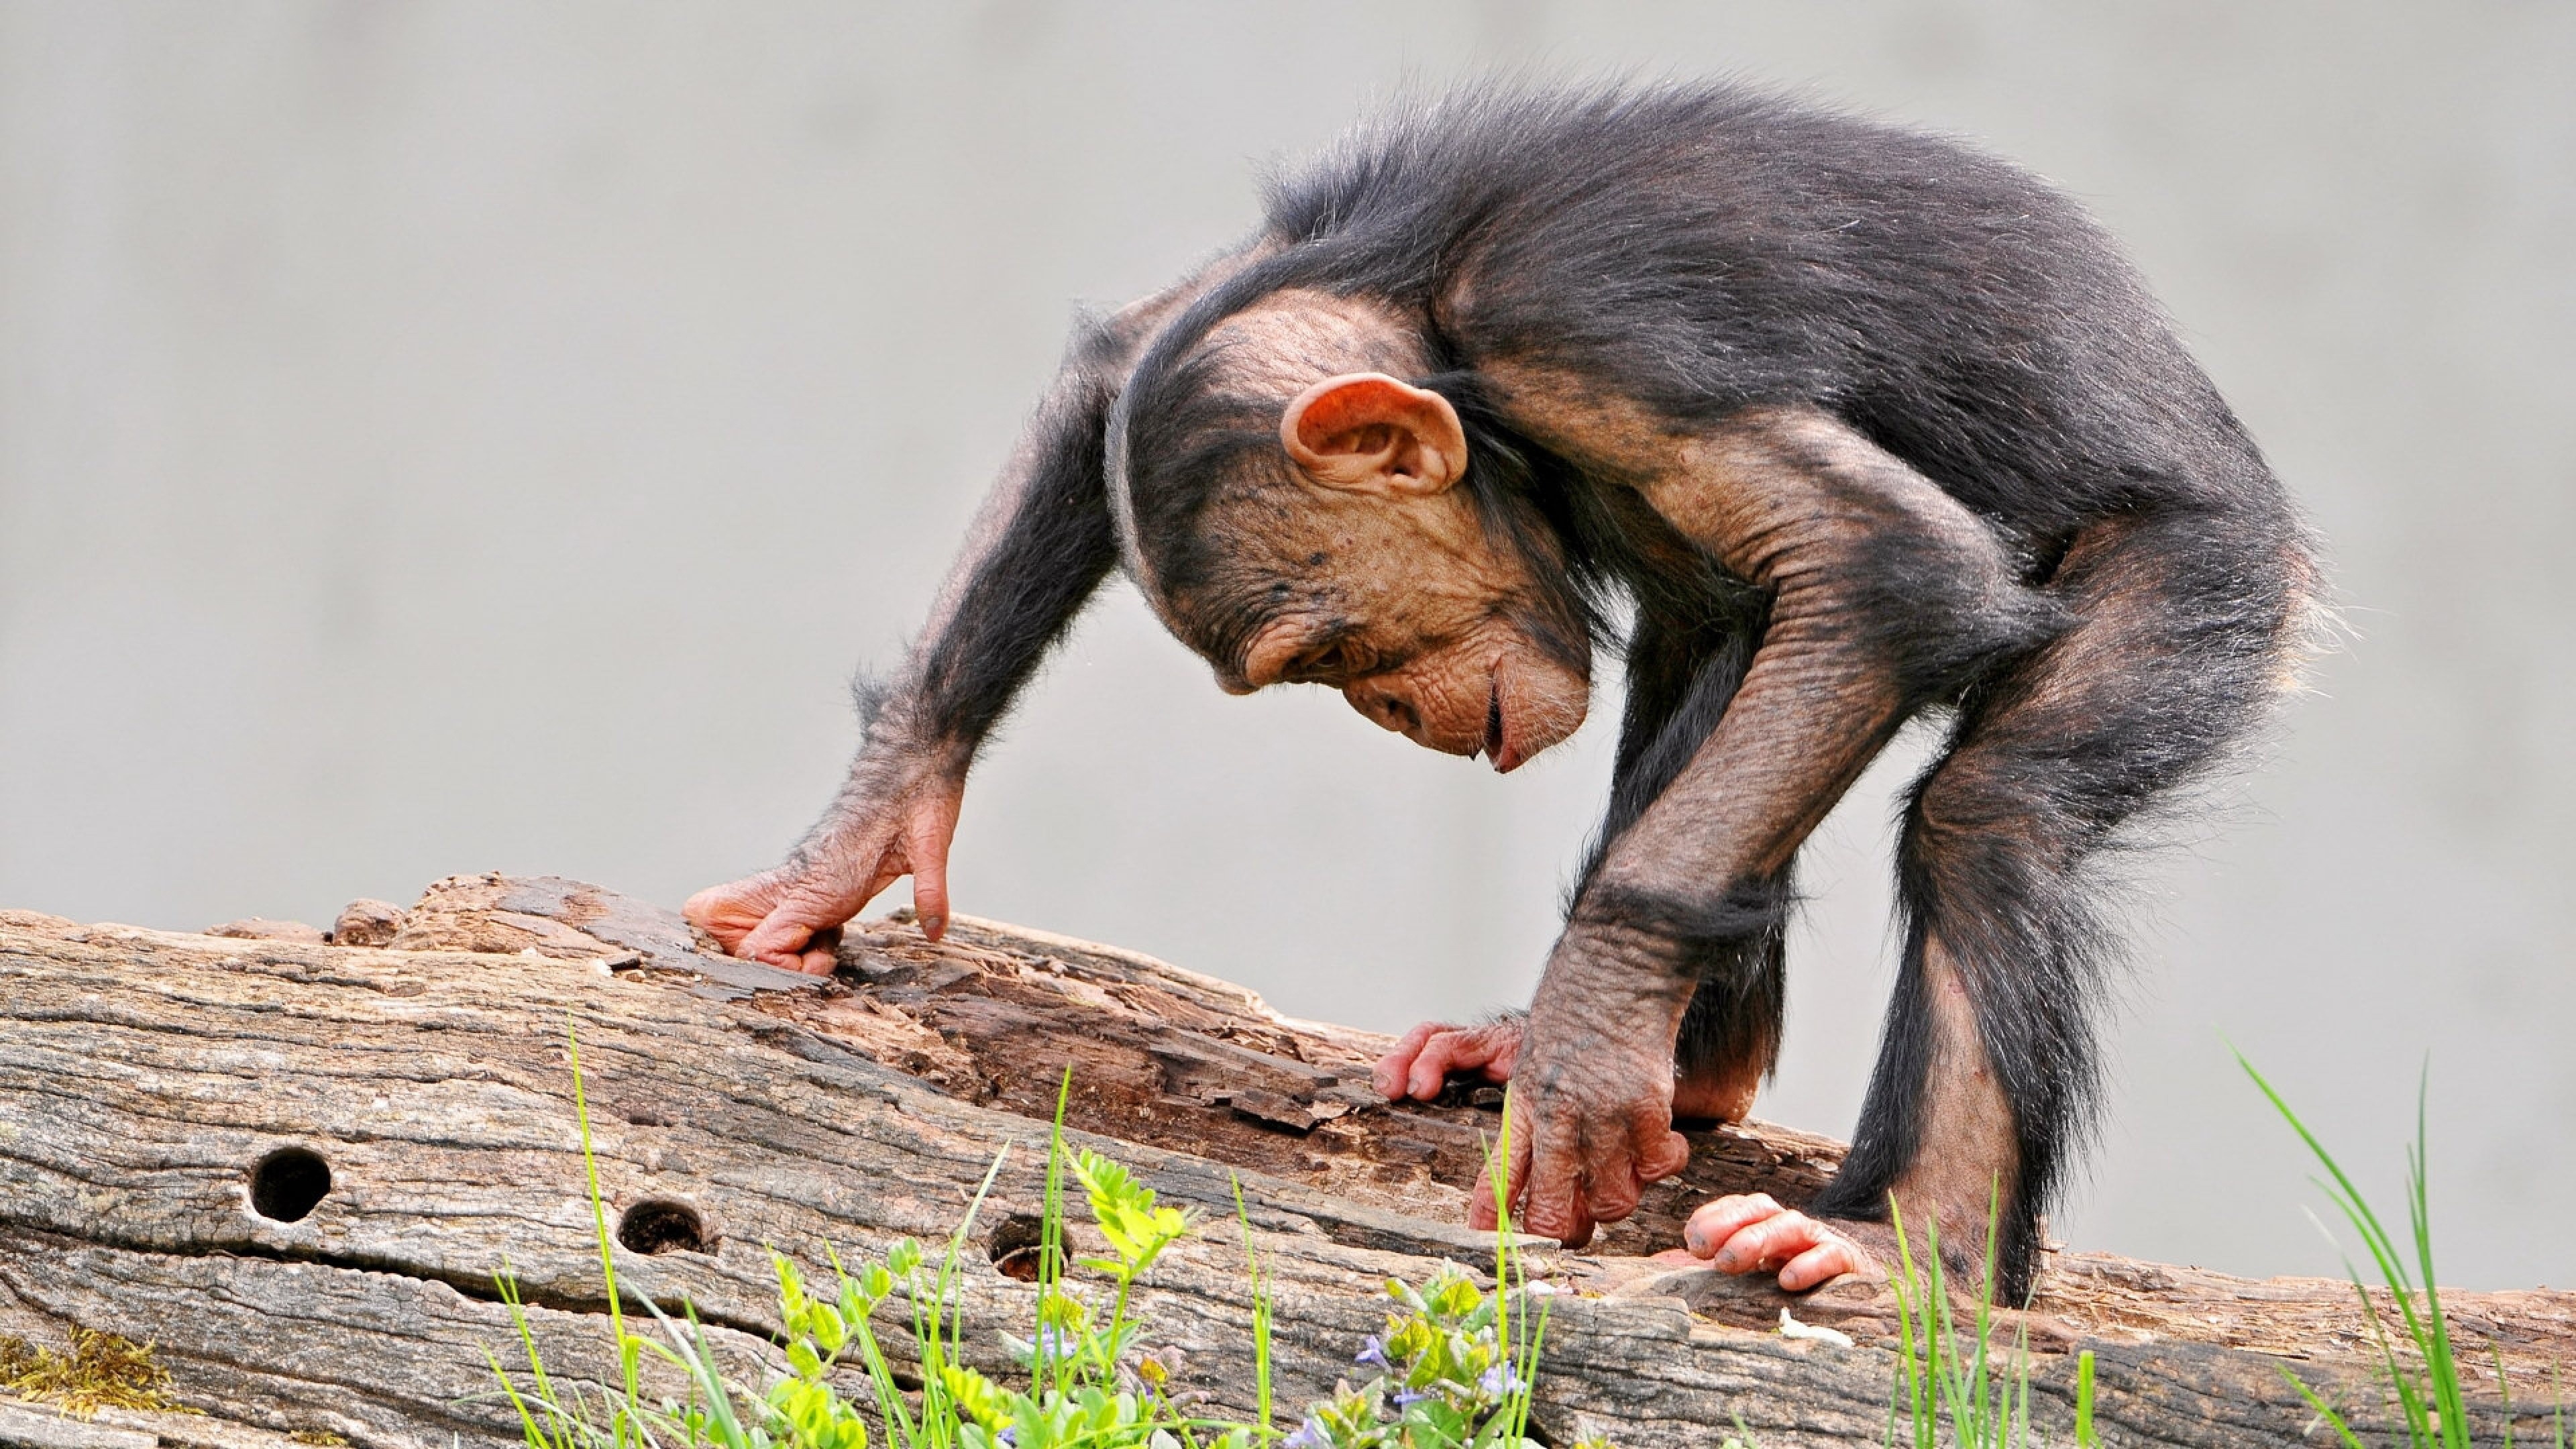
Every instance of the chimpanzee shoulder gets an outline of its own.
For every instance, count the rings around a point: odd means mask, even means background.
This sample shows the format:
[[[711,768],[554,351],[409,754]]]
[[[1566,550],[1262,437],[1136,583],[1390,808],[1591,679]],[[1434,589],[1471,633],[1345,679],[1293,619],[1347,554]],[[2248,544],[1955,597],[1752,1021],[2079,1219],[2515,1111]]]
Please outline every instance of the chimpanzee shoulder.
[[[1315,255],[1311,276],[1425,308],[1464,367],[1507,360],[1598,380],[1679,423],[1708,423],[1758,403],[1824,406],[2033,549],[2105,514],[2208,494],[2269,494],[2270,474],[2119,248],[2073,201],[2029,172],[1967,144],[1736,83],[1703,83],[1558,89],[1473,88],[1398,105],[1271,186],[1270,233]]]

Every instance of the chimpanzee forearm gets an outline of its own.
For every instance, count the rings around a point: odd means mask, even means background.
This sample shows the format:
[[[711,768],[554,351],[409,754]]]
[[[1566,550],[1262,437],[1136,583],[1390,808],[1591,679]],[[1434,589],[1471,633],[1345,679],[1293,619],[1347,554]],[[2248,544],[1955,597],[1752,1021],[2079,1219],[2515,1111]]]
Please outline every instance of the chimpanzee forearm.
[[[2005,550],[1973,515],[1919,474],[1820,412],[1790,410],[1752,414],[1682,453],[1644,489],[1658,510],[1735,575],[1770,591],[1772,603],[1757,647],[1721,717],[1656,797],[1607,848],[1575,916],[1658,921],[1675,934],[1741,935],[1773,908],[1762,890],[1901,722],[1921,705],[1955,692],[1980,671],[2043,640],[2058,625],[2054,607],[2016,582]]]
[[[1113,384],[1079,359],[1069,365],[1034,420],[1010,468],[989,497],[901,672],[872,703],[871,733],[882,722],[910,747],[933,749],[963,766],[1009,707],[1017,692],[1115,565],[1117,551],[1102,479],[1102,436]]]
[[[946,859],[961,807],[966,775],[981,744],[1119,559],[1104,470],[1107,417],[1139,354],[1181,308],[1261,253],[1258,243],[1214,261],[1178,286],[1079,329],[1059,374],[981,510],[922,630],[896,671],[860,684],[864,741],[832,805],[779,867],[700,892],[687,902],[686,915],[734,953],[811,973],[833,970],[838,928],[896,880],[910,875],[924,931],[937,936],[947,920]]]
[[[788,857],[788,871],[809,870],[840,847],[840,838],[926,785],[955,793],[985,738],[1117,561],[1101,472],[1102,432],[1114,382],[1087,356],[1098,344],[1086,336],[1075,349],[983,506],[921,633],[890,677],[862,679],[857,687],[866,729],[862,746],[831,808]]]
[[[835,804],[790,860],[792,865],[827,844],[833,834],[924,772],[961,782],[983,742],[1118,561],[1104,473],[1106,420],[1135,360],[1160,327],[1196,297],[1261,253],[1258,244],[1219,258],[1174,287],[1079,328],[1059,372],[982,507],[925,623],[897,671],[859,683],[866,741]]]

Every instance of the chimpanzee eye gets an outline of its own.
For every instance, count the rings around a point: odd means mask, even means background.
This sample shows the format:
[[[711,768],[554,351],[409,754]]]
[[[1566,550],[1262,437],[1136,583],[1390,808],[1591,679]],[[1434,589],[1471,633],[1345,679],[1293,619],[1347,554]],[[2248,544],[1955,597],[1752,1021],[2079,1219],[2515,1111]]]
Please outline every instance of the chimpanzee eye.
[[[1339,643],[1309,653],[1299,661],[1296,672],[1303,677],[1320,677],[1329,675],[1341,669],[1345,661],[1344,650]]]

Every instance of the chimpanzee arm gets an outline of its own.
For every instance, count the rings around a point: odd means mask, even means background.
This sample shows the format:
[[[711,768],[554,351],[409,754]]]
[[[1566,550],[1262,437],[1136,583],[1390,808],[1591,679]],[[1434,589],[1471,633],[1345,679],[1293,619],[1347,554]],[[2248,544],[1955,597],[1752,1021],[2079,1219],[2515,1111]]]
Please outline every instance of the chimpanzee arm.
[[[1739,689],[1720,720],[1662,792],[1618,835],[1585,885],[1539,987],[1514,1074],[1529,1130],[1515,1135],[1514,1170],[1529,1173],[1524,1225],[1573,1242],[1633,1210],[1641,1185],[1678,1169],[1687,1149],[1669,1130],[1672,1046],[1703,961],[1728,959],[1731,946],[1774,926],[1786,904],[1765,886],[1906,717],[1996,659],[2046,636],[2054,611],[2015,580],[2006,551],[1977,519],[1923,476],[1820,411],[1768,410],[1742,415],[1712,435],[1680,443],[1632,475],[1655,510],[1737,576],[1771,591],[1770,617]]]
[[[1213,263],[1179,286],[1084,329],[979,514],[918,638],[891,676],[859,686],[865,729],[862,746],[833,804],[777,869],[694,895],[685,913],[738,955],[817,973],[831,971],[837,928],[895,880],[912,874],[922,928],[935,939],[949,914],[944,866],[969,767],[985,738],[1118,560],[1102,465],[1107,416],[1135,358],[1158,329],[1192,299],[1257,253],[1245,250]]]

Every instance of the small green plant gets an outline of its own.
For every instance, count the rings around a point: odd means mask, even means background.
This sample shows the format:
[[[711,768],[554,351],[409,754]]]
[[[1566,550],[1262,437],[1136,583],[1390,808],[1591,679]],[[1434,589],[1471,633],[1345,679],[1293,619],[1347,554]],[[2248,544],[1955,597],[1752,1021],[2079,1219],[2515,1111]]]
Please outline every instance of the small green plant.
[[[1945,1421],[1956,1449],[2005,1449],[2028,1439],[2029,1411],[2026,1328],[2017,1336],[2009,1376],[1999,1373],[1991,1354],[1992,1312],[1989,1302],[1994,1275],[1994,1245],[1999,1219],[1999,1186],[1990,1205],[1987,1251],[1972,1333],[1962,1335],[1950,1301],[1936,1219],[1924,1225],[1925,1248],[1919,1268],[1900,1208],[1892,1194],[1888,1202],[1900,1257],[1893,1283],[1899,1326],[1898,1365],[1890,1403],[1887,1443],[1896,1444],[1901,1408],[1915,1449],[1937,1449]],[[2089,1358],[2079,1375],[2079,1434],[2090,1433]]]
[[[1999,1449],[2037,1442],[2030,1418],[2027,1324],[2016,1330],[2009,1366],[1998,1363],[1992,1348],[1994,1328],[1990,1301],[2000,1200],[1999,1183],[1990,1207],[1984,1277],[1971,1332],[1962,1332],[1950,1299],[1937,1221],[1926,1222],[1920,1267],[1899,1207],[1891,1195],[1890,1211],[1900,1257],[1891,1284],[1898,1308],[1899,1340],[1886,1443],[1898,1443],[1900,1418],[1915,1449],[1934,1449],[1945,1442],[1960,1449]],[[2073,1438],[2077,1449],[2097,1449],[2094,1354],[2088,1349],[2077,1354]]]
[[[1284,1435],[1272,1423],[1270,1284],[1254,1254],[1239,1182],[1235,1198],[1253,1288],[1252,1344],[1258,1416],[1248,1424],[1191,1415],[1169,1388],[1168,1370],[1137,1351],[1135,1288],[1155,1262],[1197,1226],[1191,1213],[1158,1202],[1123,1166],[1091,1151],[1067,1151],[1062,1130],[1068,1075],[1051,1135],[1039,1247],[1034,1336],[1002,1345],[1028,1375],[1027,1388],[1008,1387],[965,1362],[960,1264],[975,1217],[1003,1165],[1000,1153],[935,1269],[920,1246],[896,1242],[881,1262],[846,1267],[836,1253],[828,1288],[773,1250],[787,1369],[758,1391],[727,1377],[706,1332],[685,1306],[678,1319],[647,1302],[661,1336],[628,1330],[593,1151],[577,1041],[569,1042],[576,1108],[621,1384],[588,1394],[549,1375],[507,1271],[498,1279],[528,1362],[522,1378],[492,1365],[530,1449],[1526,1449],[1529,1403],[1546,1318],[1543,1296],[1527,1288],[1506,1220],[1497,1236],[1496,1289],[1489,1294],[1453,1266],[1418,1287],[1391,1281],[1385,1333],[1371,1338],[1354,1363],[1377,1371],[1356,1389],[1346,1381]],[[1070,1261],[1064,1233],[1066,1178],[1080,1187],[1109,1255]],[[918,1389],[901,1386],[875,1326],[881,1310],[909,1311]],[[680,1371],[689,1396],[647,1401],[641,1367],[647,1352]],[[850,1398],[840,1384],[854,1375],[865,1382],[867,1403]],[[1087,1291],[1066,1277],[1080,1267],[1105,1281]],[[1512,1312],[1515,1297],[1541,1296],[1537,1314]]]
[[[1531,1394],[1548,1315],[1547,1286],[1528,1284],[1506,1205],[1497,1226],[1493,1293],[1485,1293],[1462,1270],[1446,1266],[1418,1288],[1390,1279],[1384,1289],[1392,1304],[1384,1333],[1368,1338],[1353,1363],[1377,1371],[1357,1387],[1345,1379],[1331,1398],[1314,1404],[1280,1449],[1507,1449],[1525,1444]],[[1510,1155],[1510,1112],[1505,1110],[1501,1137],[1488,1158],[1496,1202],[1506,1202],[1504,1170]],[[1513,1298],[1537,1301],[1537,1311],[1513,1315]],[[1585,1440],[1576,1449],[1609,1449],[1596,1440]]]
[[[2417,1136],[2408,1151],[2407,1196],[2413,1265],[2334,1157],[2260,1072],[2238,1051],[2238,1063],[2311,1152],[2331,1180],[2316,1180],[2370,1253],[2400,1320],[2400,1336],[2391,1336],[2357,1266],[2347,1256],[2346,1267],[2401,1412],[2410,1449],[2468,1449],[2472,1442],[2463,1371],[2441,1306],[2434,1266],[2429,1208],[2426,1112],[2430,1065],[2419,1080]],[[2340,1412],[2284,1365],[2282,1374],[2351,1449],[2367,1448]],[[2507,1449],[2515,1443],[2509,1386],[2499,1352],[2495,1368],[2505,1407],[2501,1444]],[[2562,1403],[2553,1419],[2555,1449],[2567,1449],[2569,1442]],[[2413,1365],[2399,1354],[2401,1342],[2413,1352]]]

